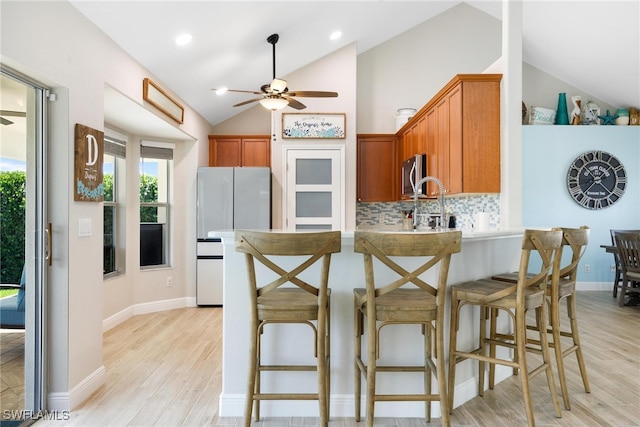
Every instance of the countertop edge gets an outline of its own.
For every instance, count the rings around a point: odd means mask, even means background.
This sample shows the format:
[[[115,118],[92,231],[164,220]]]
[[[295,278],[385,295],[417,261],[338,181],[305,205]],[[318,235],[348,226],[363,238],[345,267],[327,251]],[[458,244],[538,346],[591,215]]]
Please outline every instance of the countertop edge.
[[[468,241],[492,240],[497,239],[517,237],[523,235],[523,229],[519,228],[514,229],[496,230],[490,230],[481,232],[477,232],[470,230],[449,230],[452,231],[462,231],[462,236],[463,242]],[[234,241],[235,230],[217,230],[209,233],[209,238],[221,238],[224,243],[230,243]],[[355,231],[353,229],[348,231],[342,231],[343,244],[352,244]],[[391,230],[387,229],[379,230],[372,229],[368,231],[393,232],[403,232],[400,230]],[[296,232],[292,230],[287,230],[276,229],[267,231],[275,232]],[[435,232],[433,231],[415,231],[418,233],[430,234]]]

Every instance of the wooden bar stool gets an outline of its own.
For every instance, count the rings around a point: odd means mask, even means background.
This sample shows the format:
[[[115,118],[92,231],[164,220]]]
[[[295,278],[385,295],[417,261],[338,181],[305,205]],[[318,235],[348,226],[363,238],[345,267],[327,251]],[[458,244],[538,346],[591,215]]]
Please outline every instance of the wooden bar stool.
[[[584,387],[586,392],[590,393],[590,388],[579,336],[576,308],[575,293],[577,273],[580,261],[586,250],[589,239],[589,227],[582,226],[578,228],[561,228],[563,233],[562,248],[569,248],[571,255],[570,261],[566,263],[562,262],[562,266],[557,275],[552,273],[547,290],[547,297],[549,308],[550,327],[546,332],[553,335],[553,340],[549,342],[549,346],[553,348],[555,354],[558,374],[565,408],[570,411],[570,402],[564,367],[564,358],[575,352]],[[563,299],[566,300],[569,327],[568,331],[561,329],[560,312],[560,304]],[[492,276],[493,279],[517,283],[517,273],[508,273]],[[561,337],[571,338],[572,342],[571,346],[563,350],[561,341]],[[530,338],[527,343],[539,346],[541,342]],[[527,329],[538,331],[537,325],[527,325]],[[531,351],[540,351],[534,347]],[[494,382],[493,377],[489,382]],[[491,325],[496,324],[492,320]]]
[[[487,278],[451,286],[451,310],[448,390],[451,410],[453,409],[456,365],[467,359],[479,360],[479,396],[484,394],[485,363],[490,363],[490,371],[498,364],[508,366],[520,371],[526,414],[529,427],[535,425],[529,385],[530,379],[542,372],[546,373],[547,381],[557,417],[562,417],[551,368],[547,333],[539,332],[543,360],[541,365],[529,371],[527,362],[526,315],[528,310],[535,309],[536,321],[539,331],[546,331],[546,308],[545,297],[550,268],[558,269],[560,261],[559,254],[562,240],[562,231],[558,229],[548,230],[524,230],[517,284]],[[459,315],[461,308],[466,305],[474,305],[480,308],[479,347],[469,352],[457,349],[457,334],[459,327]],[[514,324],[515,334],[498,334],[493,323],[497,315],[497,310],[503,310],[509,314]],[[534,275],[527,275],[532,253],[538,253],[541,259],[540,271]],[[496,355],[497,345],[516,350],[513,360],[502,358]],[[492,320],[491,333],[487,337],[487,320],[490,311]],[[494,383],[490,382],[489,388],[493,388]]]
[[[432,401],[440,401],[443,425],[450,426],[445,374],[444,345],[444,316],[446,288],[451,255],[461,251],[461,232],[424,233],[391,233],[355,231],[354,252],[363,254],[364,260],[366,288],[354,288],[355,352],[355,419],[360,422],[361,376],[365,376],[367,384],[366,395],[366,414],[368,427],[374,426],[374,402],[379,401],[425,401],[425,418],[430,421]],[[377,366],[381,347],[380,332],[386,325],[420,325],[424,336],[424,363],[416,366]],[[376,372],[418,372],[424,375],[424,394],[376,394]],[[374,277],[374,258],[398,275],[398,279],[377,286]],[[400,266],[405,262],[389,257],[420,257],[425,258],[423,263],[411,272]],[[434,276],[438,279],[432,283],[425,282],[423,274],[430,270],[439,270]],[[367,348],[366,363],[362,359],[362,336],[366,330]],[[438,383],[438,393],[432,393],[431,386],[432,373],[436,376]]]
[[[246,396],[244,426],[250,426],[253,406],[255,401],[255,419],[259,420],[260,400],[318,400],[320,424],[327,427],[329,416],[330,368],[329,362],[330,348],[330,292],[328,281],[331,253],[341,252],[341,231],[315,232],[277,232],[236,230],[235,235],[236,251],[245,253],[250,288],[251,320],[251,333],[249,367]],[[294,365],[290,364],[266,365],[261,362],[261,336],[267,324],[294,323],[309,325],[314,333],[314,344],[313,353],[317,360],[317,365]],[[266,371],[317,371],[318,385],[318,393],[265,393],[260,390],[260,374]],[[269,283],[258,285],[256,277],[256,260],[274,272],[277,278]],[[317,286],[297,277],[304,271],[318,262],[322,262]],[[273,257],[299,257],[301,262],[297,267],[288,271],[276,264]]]

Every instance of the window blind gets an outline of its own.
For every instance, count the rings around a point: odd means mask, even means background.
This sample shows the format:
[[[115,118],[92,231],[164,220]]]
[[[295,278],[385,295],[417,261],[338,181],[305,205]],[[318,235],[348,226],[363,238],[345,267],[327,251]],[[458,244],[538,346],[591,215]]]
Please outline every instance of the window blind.
[[[112,155],[121,158],[126,158],[126,142],[109,137],[104,136],[104,153]]]
[[[140,150],[140,158],[148,158],[169,160],[173,160],[173,149],[160,147],[141,145]]]

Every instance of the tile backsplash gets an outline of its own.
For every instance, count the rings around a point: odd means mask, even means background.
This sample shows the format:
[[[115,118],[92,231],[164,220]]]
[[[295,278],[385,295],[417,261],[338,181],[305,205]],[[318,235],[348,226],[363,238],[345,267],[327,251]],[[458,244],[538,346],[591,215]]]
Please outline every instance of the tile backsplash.
[[[480,194],[476,195],[450,196],[445,198],[445,208],[448,213],[455,214],[457,228],[470,229],[474,227],[475,217],[478,212],[488,212],[490,216],[490,228],[500,228],[500,194]],[[374,225],[378,224],[389,225],[394,225],[402,222],[403,212],[413,210],[413,200],[407,200],[398,202],[383,202],[357,203],[356,210],[356,225]],[[418,214],[433,213],[439,213],[440,209],[438,199],[418,200]]]

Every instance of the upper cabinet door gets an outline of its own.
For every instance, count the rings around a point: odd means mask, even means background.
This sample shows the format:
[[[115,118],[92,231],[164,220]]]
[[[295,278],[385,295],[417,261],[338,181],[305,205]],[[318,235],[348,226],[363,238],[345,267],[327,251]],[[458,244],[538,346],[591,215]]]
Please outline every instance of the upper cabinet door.
[[[244,166],[260,166],[271,167],[271,152],[270,137],[267,135],[233,135],[223,136],[209,135],[209,166],[225,166],[229,167]]]
[[[393,135],[358,135],[357,144],[357,198],[359,202],[388,202],[397,200],[399,175],[399,162],[396,155],[397,151],[397,138]]]
[[[404,139],[402,153],[406,159],[411,154],[426,152],[428,165],[427,173],[441,180],[447,194],[472,193],[500,193],[500,88],[501,74],[462,74],[456,76],[446,85],[403,127],[404,131],[396,136]],[[436,197],[439,190],[434,184],[428,183],[428,197]]]
[[[271,150],[269,137],[258,137],[254,138],[242,138],[242,166],[265,166],[270,167]]]
[[[209,136],[209,166],[223,166],[228,167],[241,166],[241,138],[237,137],[213,137]]]

